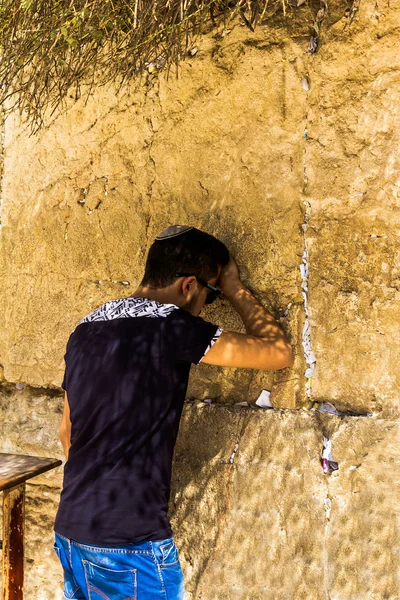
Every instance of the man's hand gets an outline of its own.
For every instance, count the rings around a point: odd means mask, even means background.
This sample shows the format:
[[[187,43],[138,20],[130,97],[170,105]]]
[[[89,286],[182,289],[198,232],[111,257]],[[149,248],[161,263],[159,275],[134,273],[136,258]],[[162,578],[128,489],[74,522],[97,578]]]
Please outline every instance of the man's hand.
[[[241,284],[239,270],[236,262],[231,255],[230,258],[229,263],[223,267],[222,267],[219,278],[216,285],[220,288],[223,294],[229,299],[230,295],[231,295],[237,291]]]

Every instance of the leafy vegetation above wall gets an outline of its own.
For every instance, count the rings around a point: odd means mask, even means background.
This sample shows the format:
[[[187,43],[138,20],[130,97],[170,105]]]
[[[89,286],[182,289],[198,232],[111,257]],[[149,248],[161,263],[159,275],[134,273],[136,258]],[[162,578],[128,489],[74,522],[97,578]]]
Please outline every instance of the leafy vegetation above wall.
[[[158,70],[176,63],[193,50],[194,38],[214,28],[219,28],[221,36],[233,19],[240,19],[251,31],[260,23],[264,23],[279,11],[284,15],[304,4],[311,8],[310,0],[0,0],[0,102],[6,111],[18,109],[28,117],[35,130],[42,125],[45,111],[50,108],[53,113],[71,91],[78,98],[81,88],[84,83],[90,91],[94,85],[102,85],[114,80],[117,87],[148,70]],[[316,0],[314,11],[310,11],[312,28],[309,52],[316,52],[320,27],[327,7],[325,0]]]

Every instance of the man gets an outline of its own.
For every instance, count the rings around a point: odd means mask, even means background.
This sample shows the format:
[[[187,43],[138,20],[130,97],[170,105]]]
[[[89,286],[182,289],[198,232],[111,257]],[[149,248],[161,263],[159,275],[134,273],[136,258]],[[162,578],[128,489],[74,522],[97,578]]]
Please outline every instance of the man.
[[[56,539],[54,547],[64,569],[64,597],[69,599],[152,600],[181,600],[184,596],[183,575],[167,514],[173,453],[186,391],[191,364],[205,363],[223,366],[273,370],[291,366],[293,362],[292,349],[279,324],[241,282],[237,266],[224,244],[212,236],[193,227],[171,226],[159,235],[150,248],[142,282],[132,297],[107,302],[83,319],[71,335],[67,345],[65,374],[62,386],[66,393],[60,436],[66,456],[63,488],[55,524]],[[198,317],[204,305],[213,301],[222,292],[242,318],[247,334],[226,331]]]

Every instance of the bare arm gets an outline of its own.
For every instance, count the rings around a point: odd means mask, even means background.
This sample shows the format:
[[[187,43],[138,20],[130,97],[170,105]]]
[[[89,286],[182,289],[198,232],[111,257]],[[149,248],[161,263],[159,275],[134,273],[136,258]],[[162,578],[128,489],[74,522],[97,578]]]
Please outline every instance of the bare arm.
[[[68,460],[68,455],[71,444],[70,440],[71,432],[70,410],[68,400],[67,394],[65,391],[64,404],[64,408],[63,413],[62,420],[59,433],[60,435],[60,441],[61,441],[66,459]]]
[[[222,366],[274,370],[292,366],[293,362],[293,352],[290,344],[280,325],[275,319],[240,281],[239,274],[235,261],[231,259],[230,263],[222,269],[219,282],[219,286],[240,316],[245,326],[247,334],[231,332],[223,332],[219,339],[205,356],[202,362]]]

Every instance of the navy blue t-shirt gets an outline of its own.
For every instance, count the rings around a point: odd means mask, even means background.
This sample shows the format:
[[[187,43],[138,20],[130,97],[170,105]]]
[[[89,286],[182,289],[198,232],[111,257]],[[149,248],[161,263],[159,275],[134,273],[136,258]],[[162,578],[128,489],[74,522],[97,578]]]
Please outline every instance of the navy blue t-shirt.
[[[72,426],[69,456],[64,468],[64,481],[54,528],[57,533],[84,543],[98,545],[119,545],[145,540],[165,539],[173,534],[167,517],[173,453],[187,387],[190,365],[199,363],[222,332],[220,328],[174,305],[163,304],[144,298],[124,298],[108,302],[83,319],[69,338],[65,355],[66,369],[62,386],[67,392]]]

